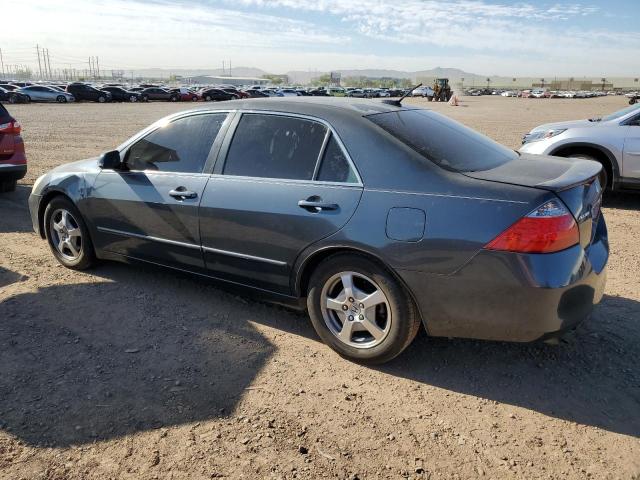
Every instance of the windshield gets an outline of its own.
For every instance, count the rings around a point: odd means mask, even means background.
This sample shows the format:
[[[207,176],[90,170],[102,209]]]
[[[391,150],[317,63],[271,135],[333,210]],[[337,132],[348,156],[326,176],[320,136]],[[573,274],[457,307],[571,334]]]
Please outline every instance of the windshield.
[[[492,169],[518,158],[518,154],[514,151],[463,125],[437,113],[426,110],[400,110],[393,112],[370,115],[368,119],[423,156],[441,167],[451,171],[467,172],[480,171]]]
[[[617,119],[622,117],[629,113],[640,110],[640,104],[636,104],[631,106],[630,106],[623,109],[601,118],[601,121],[608,121]]]

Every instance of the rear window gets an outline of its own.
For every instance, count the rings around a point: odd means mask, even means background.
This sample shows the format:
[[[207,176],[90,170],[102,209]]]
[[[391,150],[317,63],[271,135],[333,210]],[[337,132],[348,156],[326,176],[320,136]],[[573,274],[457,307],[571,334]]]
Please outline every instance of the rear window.
[[[424,157],[446,170],[465,172],[481,171],[495,168],[517,158],[518,154],[514,151],[465,126],[442,115],[426,110],[403,110],[399,111],[372,115],[367,118],[388,132],[400,141],[416,151]]]

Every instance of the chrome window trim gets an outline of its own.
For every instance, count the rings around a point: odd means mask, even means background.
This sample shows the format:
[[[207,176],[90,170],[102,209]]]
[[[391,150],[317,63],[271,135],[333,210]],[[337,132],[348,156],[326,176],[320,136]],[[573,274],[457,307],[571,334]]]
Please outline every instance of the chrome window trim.
[[[217,180],[235,181],[251,183],[263,183],[287,185],[292,185],[324,186],[328,188],[351,189],[362,189],[364,185],[353,183],[333,182],[312,180],[284,179],[261,177],[242,176],[218,174],[211,174],[211,177]]]
[[[207,178],[211,175],[208,173],[200,173],[178,172],[163,171],[147,170],[129,170],[125,171],[117,170],[108,170],[108,169],[101,172],[106,174],[108,173],[121,175],[142,174],[150,176],[167,176],[184,178],[185,177],[195,177],[193,178],[205,177]]]
[[[350,167],[355,173],[357,181],[353,183],[345,182],[326,182],[342,185],[346,185],[363,187],[364,185],[360,174],[342,140],[330,123],[323,119],[309,115],[271,110],[238,109],[236,113],[245,114],[259,114],[279,116],[298,118],[319,123],[325,126],[335,138],[347,161]],[[252,177],[246,176],[242,178],[268,179],[281,181],[294,180],[313,183],[324,183],[319,181],[314,180],[315,176],[309,180],[275,178],[261,177]],[[230,147],[237,129],[237,125],[232,132],[226,132],[231,135]],[[224,164],[226,164],[226,156],[229,151],[227,147],[223,161],[223,173],[224,171]],[[318,163],[314,172],[318,169]],[[232,178],[233,175],[225,175]],[[222,173],[223,176],[226,174]]]
[[[206,252],[219,254],[238,258],[266,263],[278,266],[285,266],[288,264],[286,262],[272,259],[245,254],[236,252],[208,247],[203,246],[202,249]]]

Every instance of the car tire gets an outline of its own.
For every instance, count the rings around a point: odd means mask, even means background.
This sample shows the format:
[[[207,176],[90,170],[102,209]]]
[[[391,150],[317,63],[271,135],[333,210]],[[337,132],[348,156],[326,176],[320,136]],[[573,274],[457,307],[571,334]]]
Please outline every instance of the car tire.
[[[136,103],[138,99],[137,100],[137,96],[133,95],[132,94],[129,98],[129,101],[132,103]]]
[[[87,226],[81,214],[75,205],[68,199],[59,195],[52,199],[46,207],[44,214],[44,229],[46,238],[50,248],[59,263],[68,268],[76,270],[82,270],[92,267],[97,262],[94,249]]]
[[[149,100],[148,96],[144,95],[141,98],[142,102],[148,102]]]
[[[178,101],[178,97],[174,96],[171,96],[170,99],[171,102],[176,102]]]
[[[192,95],[191,100],[194,102],[198,101],[198,97],[197,96],[193,96]]]
[[[66,103],[67,101],[66,97],[60,95],[56,97],[56,101],[59,103]]]
[[[629,101],[630,106],[631,105],[633,105],[638,101],[635,98],[631,98]]]
[[[4,180],[0,181],[0,193],[4,193],[11,192],[15,191],[15,190],[17,186],[17,180],[13,179],[15,180]]]
[[[375,364],[387,362],[401,353],[414,339],[419,329],[421,321],[413,299],[394,276],[385,268],[366,257],[354,254],[336,254],[322,262],[312,275],[310,279],[307,303],[310,318],[315,330],[323,341],[343,357],[362,363]]]
[[[599,178],[601,186],[602,186],[604,191],[610,188],[610,181],[608,172],[606,166],[597,158],[593,156],[586,153],[574,153],[567,156],[567,158],[578,158],[586,160],[589,160],[600,163],[602,166],[602,170]]]
[[[101,95],[101,96],[98,97],[98,102],[100,103],[104,103],[108,100],[107,99],[106,97]]]
[[[14,94],[12,95],[10,95],[8,99],[10,104],[14,104],[18,103],[18,97]]]
[[[204,98],[205,101],[211,101],[211,97],[208,95],[207,94]]]

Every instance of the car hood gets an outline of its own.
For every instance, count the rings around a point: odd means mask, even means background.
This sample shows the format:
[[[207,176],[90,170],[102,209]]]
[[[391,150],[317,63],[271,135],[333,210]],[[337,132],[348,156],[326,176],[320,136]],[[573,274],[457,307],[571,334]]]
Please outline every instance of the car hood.
[[[52,169],[49,173],[56,173],[54,174],[70,172],[79,173],[83,173],[96,172],[100,170],[98,164],[99,157],[93,157],[86,159],[72,162],[61,165]]]
[[[581,128],[595,126],[600,122],[592,122],[586,119],[583,120],[565,121],[564,122],[550,123],[541,125],[531,130],[531,133],[536,132],[551,130],[561,129],[576,128]]]
[[[536,188],[558,192],[586,182],[598,175],[603,167],[598,162],[575,158],[567,158],[521,153],[518,159],[506,163],[493,169],[475,172],[466,172],[464,175],[477,179]]]

